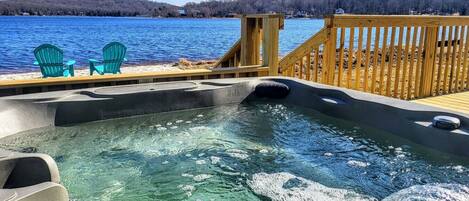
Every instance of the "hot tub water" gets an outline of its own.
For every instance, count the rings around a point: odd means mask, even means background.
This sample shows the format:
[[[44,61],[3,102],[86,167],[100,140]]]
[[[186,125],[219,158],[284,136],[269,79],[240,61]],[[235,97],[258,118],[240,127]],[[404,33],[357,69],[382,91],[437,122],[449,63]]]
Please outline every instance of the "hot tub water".
[[[261,102],[141,116],[89,123],[64,127],[36,129],[0,140],[1,147],[17,151],[46,153],[52,156],[58,164],[63,184],[67,187],[73,200],[261,200],[268,198],[275,200],[304,200],[311,197],[335,200],[373,200],[377,199],[400,200],[414,196],[426,199],[442,197],[457,199],[469,197],[469,159],[460,158],[429,150],[388,134],[350,122],[346,122],[323,115],[311,110],[288,105]]]

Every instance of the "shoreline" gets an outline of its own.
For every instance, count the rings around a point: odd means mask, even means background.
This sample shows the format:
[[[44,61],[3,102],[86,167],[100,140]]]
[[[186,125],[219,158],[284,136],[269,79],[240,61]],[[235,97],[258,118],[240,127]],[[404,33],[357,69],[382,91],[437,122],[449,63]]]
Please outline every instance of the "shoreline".
[[[217,60],[211,60],[189,61],[182,58],[179,62],[167,63],[147,64],[123,65],[121,68],[122,74],[131,73],[157,72],[170,71],[182,71],[188,69],[206,69],[213,66]],[[43,79],[42,75],[38,67],[38,71],[15,73],[0,74],[0,81],[22,80],[33,79]],[[90,76],[90,72],[88,67],[75,67],[74,71],[75,77]],[[101,76],[95,72],[93,76]]]

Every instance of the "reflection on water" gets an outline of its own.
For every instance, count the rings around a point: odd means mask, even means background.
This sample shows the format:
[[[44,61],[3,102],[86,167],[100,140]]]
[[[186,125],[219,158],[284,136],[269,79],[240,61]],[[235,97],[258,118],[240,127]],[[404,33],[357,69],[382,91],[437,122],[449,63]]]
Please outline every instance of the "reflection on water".
[[[313,197],[335,200],[350,199],[381,199],[400,200],[414,195],[416,190],[421,198],[433,198],[450,194],[456,199],[468,197],[469,173],[469,161],[423,148],[409,142],[369,128],[331,118],[310,110],[278,104],[261,102],[204,109],[158,114],[90,123],[67,127],[48,128],[31,131],[2,140],[1,146],[10,149],[51,154],[58,163],[63,184],[67,187],[72,198],[76,200],[218,200],[262,200],[267,197],[273,200],[303,200]]]

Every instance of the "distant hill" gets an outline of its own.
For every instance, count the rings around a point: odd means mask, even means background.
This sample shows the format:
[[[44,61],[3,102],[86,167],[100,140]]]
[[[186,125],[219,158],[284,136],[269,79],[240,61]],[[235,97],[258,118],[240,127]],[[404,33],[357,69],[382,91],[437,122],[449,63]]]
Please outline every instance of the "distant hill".
[[[177,7],[169,4],[145,0],[0,0],[0,15],[75,15],[98,16],[161,16],[168,17],[177,15]]]
[[[0,0],[0,15],[75,15],[100,16],[146,16],[177,17],[181,16],[188,17],[232,17],[238,14],[263,13],[275,12],[280,13],[285,13],[287,17],[322,17],[342,10],[350,14],[378,14],[385,15],[408,14],[430,14],[445,15],[452,14],[469,15],[469,0],[209,0],[198,3],[189,3],[184,6],[183,9],[169,4],[146,0]]]
[[[445,15],[452,14],[469,15],[469,0],[211,0],[198,3],[189,3],[185,5],[188,15],[204,16],[217,17],[224,17],[242,13],[266,13],[270,12],[285,13],[287,17],[321,17],[333,14],[338,10],[342,9],[349,14],[378,14],[382,15],[413,14],[430,14]]]

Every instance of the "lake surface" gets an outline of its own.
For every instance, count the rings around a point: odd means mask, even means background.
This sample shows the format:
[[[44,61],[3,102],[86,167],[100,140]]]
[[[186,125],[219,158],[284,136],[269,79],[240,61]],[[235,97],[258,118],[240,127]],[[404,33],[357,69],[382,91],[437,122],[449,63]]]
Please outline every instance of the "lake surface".
[[[77,61],[77,66],[84,67],[88,66],[87,59],[92,58],[101,58],[102,47],[108,43],[114,41],[122,42],[128,47],[127,64],[167,63],[176,61],[180,58],[186,58],[191,60],[214,59],[221,57],[237,40],[240,35],[240,19],[175,19],[84,17],[14,17],[0,16],[0,25],[2,29],[0,36],[0,74],[36,71],[40,69],[32,65],[34,58],[33,52],[34,48],[44,43],[53,44],[63,49],[65,59],[73,59]],[[280,54],[285,55],[322,28],[323,20],[297,19],[285,21],[285,30],[281,31],[280,38]]]

